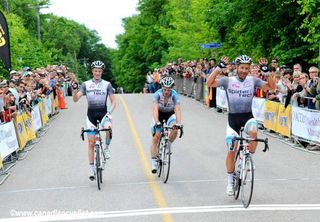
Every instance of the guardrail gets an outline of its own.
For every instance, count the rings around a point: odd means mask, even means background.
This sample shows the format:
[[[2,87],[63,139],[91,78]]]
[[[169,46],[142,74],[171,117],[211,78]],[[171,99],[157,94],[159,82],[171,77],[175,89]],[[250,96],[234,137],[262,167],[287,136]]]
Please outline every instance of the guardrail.
[[[51,94],[45,97],[41,102],[34,106],[33,105],[31,113],[29,116],[26,112],[19,110],[18,115],[9,122],[5,123],[0,123],[0,185],[5,181],[10,174],[9,169],[15,165],[17,161],[22,160],[26,157],[27,154],[34,146],[39,140],[40,137],[46,133],[49,127],[49,121],[54,119],[59,112],[57,108],[59,104],[58,99],[54,100],[52,92]]]

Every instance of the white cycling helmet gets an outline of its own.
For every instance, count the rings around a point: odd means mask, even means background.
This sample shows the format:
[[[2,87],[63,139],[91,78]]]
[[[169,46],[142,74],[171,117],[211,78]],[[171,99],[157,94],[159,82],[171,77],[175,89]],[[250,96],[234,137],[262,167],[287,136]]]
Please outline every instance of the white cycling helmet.
[[[105,65],[102,61],[98,60],[93,62],[92,62],[91,66],[92,70],[94,68],[96,68],[104,70],[105,66]]]
[[[163,87],[165,87],[170,88],[174,86],[174,79],[172,77],[168,76],[164,77],[161,81],[162,88]]]
[[[250,64],[252,63],[252,59],[248,56],[246,55],[242,55],[238,57],[235,59],[235,62],[237,65],[242,64]]]

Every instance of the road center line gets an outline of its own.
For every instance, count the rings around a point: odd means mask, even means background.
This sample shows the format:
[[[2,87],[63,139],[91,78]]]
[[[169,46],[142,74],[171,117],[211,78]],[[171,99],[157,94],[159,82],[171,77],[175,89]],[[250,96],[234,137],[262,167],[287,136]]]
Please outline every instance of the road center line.
[[[158,184],[154,182],[154,176],[151,175],[151,170],[147,156],[144,150],[144,148],[142,144],[133,120],[131,116],[130,112],[125,101],[121,95],[119,95],[120,100],[125,110],[128,121],[131,131],[133,137],[136,145],[137,152],[139,156],[141,162],[146,176],[147,176],[149,182],[151,182],[149,185],[153,193],[159,207],[162,208],[166,208],[167,204],[163,194],[162,193]],[[169,214],[164,214],[162,219],[166,222],[174,222],[173,217]]]

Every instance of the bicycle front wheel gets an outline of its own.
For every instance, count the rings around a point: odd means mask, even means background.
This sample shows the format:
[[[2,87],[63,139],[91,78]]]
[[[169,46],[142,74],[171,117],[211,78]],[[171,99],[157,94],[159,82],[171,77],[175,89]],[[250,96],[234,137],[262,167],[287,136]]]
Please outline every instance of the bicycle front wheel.
[[[236,200],[237,200],[239,196],[240,192],[241,182],[240,175],[240,171],[241,171],[239,166],[241,165],[240,154],[240,153],[238,150],[235,157],[234,165],[235,163],[235,171],[233,177],[234,194],[235,201]]]
[[[167,141],[164,147],[163,146],[162,161],[162,179],[164,183],[166,183],[169,177],[170,170],[171,156],[171,146],[170,146]]]
[[[242,171],[241,190],[241,199],[244,207],[247,208],[250,204],[252,198],[254,181],[254,176],[253,161],[251,155],[247,155],[246,154],[244,162],[245,161],[244,167]]]
[[[158,144],[157,149],[158,147],[157,163],[157,176],[160,177],[162,172],[162,156],[163,148],[161,144],[162,144],[162,142],[163,138],[161,137]]]
[[[99,190],[101,189],[102,177],[101,161],[100,145],[99,147],[99,145],[95,145],[95,151],[96,157],[95,159],[96,163],[95,161],[96,169],[96,175],[97,185]]]

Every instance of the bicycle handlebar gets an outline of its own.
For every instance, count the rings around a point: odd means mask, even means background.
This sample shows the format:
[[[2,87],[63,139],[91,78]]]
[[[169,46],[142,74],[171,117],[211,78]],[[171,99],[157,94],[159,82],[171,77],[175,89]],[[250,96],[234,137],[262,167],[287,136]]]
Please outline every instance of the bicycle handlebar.
[[[265,146],[263,150],[263,152],[267,152],[265,151],[269,150],[268,139],[268,138],[263,139],[255,138],[256,139],[252,138],[248,138],[238,137],[234,137],[233,140],[233,142],[237,140],[238,141],[244,141],[248,142],[252,141],[257,142],[262,142],[266,145]]]
[[[98,132],[106,131],[104,132],[112,131],[111,128],[103,129],[84,129],[82,126],[81,131],[81,137],[84,142],[84,133],[91,132],[100,133]]]
[[[183,125],[177,125],[169,126],[155,125],[154,128],[154,132],[157,127],[167,129],[176,129],[180,130],[180,134],[179,137],[180,138],[182,137],[184,133],[183,129]],[[153,133],[153,137],[154,135],[156,133]]]

